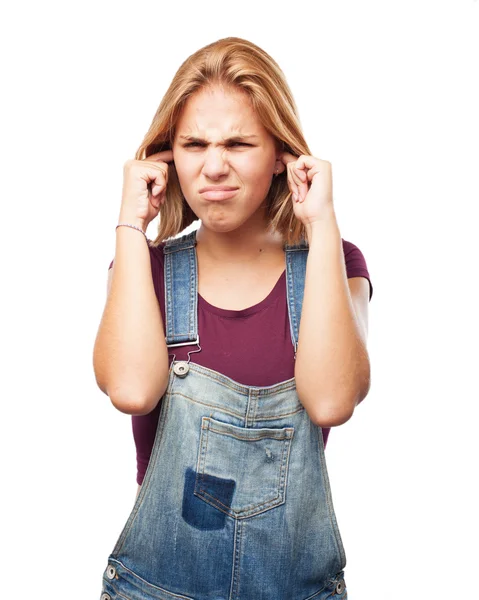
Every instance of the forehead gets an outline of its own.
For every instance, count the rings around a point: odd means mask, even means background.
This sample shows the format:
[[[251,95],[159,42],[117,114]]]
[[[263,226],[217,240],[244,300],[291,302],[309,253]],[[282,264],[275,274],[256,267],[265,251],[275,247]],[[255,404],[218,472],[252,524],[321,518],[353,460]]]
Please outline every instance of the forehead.
[[[206,88],[197,92],[188,99],[179,116],[176,129],[178,133],[194,135],[203,135],[216,132],[223,134],[264,134],[266,131],[254,110],[247,94],[239,90],[216,86]]]

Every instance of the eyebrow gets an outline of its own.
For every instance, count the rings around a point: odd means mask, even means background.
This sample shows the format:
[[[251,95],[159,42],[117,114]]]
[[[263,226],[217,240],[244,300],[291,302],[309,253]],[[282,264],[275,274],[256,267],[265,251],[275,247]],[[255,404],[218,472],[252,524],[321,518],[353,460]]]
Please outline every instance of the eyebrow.
[[[259,137],[253,134],[246,134],[244,135],[237,135],[227,138],[223,138],[223,142],[224,141],[228,143],[240,141],[247,139],[254,139]],[[184,140],[202,143],[206,143],[206,141],[200,138],[193,136],[189,135],[185,135],[181,134],[183,135],[179,135],[179,138]]]

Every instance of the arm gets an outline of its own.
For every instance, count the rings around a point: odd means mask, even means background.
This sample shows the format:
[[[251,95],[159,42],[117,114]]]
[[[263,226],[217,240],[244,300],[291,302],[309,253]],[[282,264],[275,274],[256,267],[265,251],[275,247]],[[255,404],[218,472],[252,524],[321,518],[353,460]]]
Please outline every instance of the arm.
[[[295,369],[296,382],[298,395],[313,422],[323,427],[337,426],[347,421],[352,415],[355,407],[368,393],[370,386],[370,364],[366,345],[368,320],[369,285],[367,279],[360,277],[347,280],[341,236],[334,212],[308,228],[309,251],[306,269],[305,287]]]
[[[93,362],[96,381],[101,390],[109,396],[114,406],[123,413],[134,415],[148,414],[156,405],[166,390],[168,379],[168,357],[160,308],[154,291],[149,250],[143,235],[131,228],[121,227],[116,230],[116,249],[114,265],[109,276],[108,294],[106,304],[94,345]]]

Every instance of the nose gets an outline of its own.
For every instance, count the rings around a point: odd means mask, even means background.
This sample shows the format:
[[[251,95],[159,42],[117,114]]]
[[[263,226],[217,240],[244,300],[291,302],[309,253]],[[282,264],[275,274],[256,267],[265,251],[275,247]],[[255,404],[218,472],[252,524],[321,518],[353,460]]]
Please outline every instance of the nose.
[[[210,147],[205,154],[205,158],[203,168],[202,170],[205,177],[214,180],[222,177],[228,173],[229,167],[225,154],[226,150],[223,148],[216,148]]]

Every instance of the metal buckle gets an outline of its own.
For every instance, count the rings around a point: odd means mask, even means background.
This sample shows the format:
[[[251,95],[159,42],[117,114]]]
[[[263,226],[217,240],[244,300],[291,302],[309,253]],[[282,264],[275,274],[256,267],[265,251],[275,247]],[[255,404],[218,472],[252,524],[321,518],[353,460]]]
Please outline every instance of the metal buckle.
[[[199,350],[190,351],[187,353],[188,357],[188,361],[180,361],[176,362],[176,354],[168,354],[168,356],[172,356],[173,371],[178,377],[183,378],[188,374],[189,370],[189,364],[191,359],[190,354],[202,351],[201,347],[199,343],[199,334],[195,342],[187,342],[175,344],[167,345],[168,348],[173,347],[185,346],[192,345],[197,345]]]
[[[178,347],[183,346],[191,345],[195,345],[195,344],[199,346],[199,336],[198,334],[196,341],[191,342],[187,342],[172,344],[166,344],[168,348]],[[166,336],[165,338],[165,343],[166,341]]]

